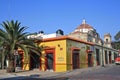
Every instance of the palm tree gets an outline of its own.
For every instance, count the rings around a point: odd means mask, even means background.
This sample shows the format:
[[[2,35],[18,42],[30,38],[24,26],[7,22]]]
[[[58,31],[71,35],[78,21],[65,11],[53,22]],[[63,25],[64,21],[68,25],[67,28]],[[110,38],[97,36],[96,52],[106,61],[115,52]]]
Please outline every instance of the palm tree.
[[[27,37],[29,34],[25,32],[24,32],[27,28],[23,26],[22,27],[20,22],[11,20],[12,21],[6,21],[1,24],[3,28],[4,29],[0,29],[0,34],[1,44],[3,48],[3,50],[7,51],[4,53],[6,53],[5,56],[7,56],[8,64],[7,68],[7,72],[14,72],[15,70],[15,54],[17,53],[15,53],[18,49],[19,48],[23,50],[26,56],[28,56],[29,51],[32,51],[38,54],[39,55],[40,55],[41,47],[35,45],[34,41],[30,39],[27,38]]]
[[[114,36],[115,40],[119,40],[120,38],[120,31]]]
[[[117,33],[114,37],[115,40],[116,41],[112,42],[112,47],[118,50],[120,49],[120,31],[118,32]]]

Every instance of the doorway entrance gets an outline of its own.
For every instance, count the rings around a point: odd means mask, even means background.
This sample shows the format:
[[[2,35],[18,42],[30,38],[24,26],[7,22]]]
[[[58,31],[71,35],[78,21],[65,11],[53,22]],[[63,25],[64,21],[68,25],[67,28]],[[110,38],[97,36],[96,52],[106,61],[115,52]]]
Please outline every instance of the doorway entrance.
[[[30,58],[30,69],[36,69],[34,68],[39,69],[40,65],[40,59],[39,55],[35,54],[36,53],[31,53]]]
[[[79,51],[77,50],[78,51],[74,50],[72,54],[72,59],[73,69],[78,69],[79,67]]]
[[[21,54],[19,53],[17,57],[16,63],[16,67],[21,67],[22,69],[23,65],[23,61],[22,63],[23,58],[23,54]]]
[[[89,53],[88,56],[88,67],[92,67],[92,54]]]
[[[111,65],[112,61],[112,57],[111,59],[112,55],[111,57],[111,51],[109,51],[109,62]]]
[[[99,56],[100,58],[99,50],[100,49],[96,49],[96,57],[97,65],[100,65],[100,59]]]
[[[53,70],[53,53],[47,53],[46,56],[46,69],[49,70]]]
[[[46,55],[45,60],[45,64],[46,70],[49,70],[54,71],[55,69],[54,62],[55,64],[54,55],[55,49],[54,48],[52,49],[46,49],[45,52]]]
[[[108,64],[108,60],[107,51],[105,51],[105,63]]]

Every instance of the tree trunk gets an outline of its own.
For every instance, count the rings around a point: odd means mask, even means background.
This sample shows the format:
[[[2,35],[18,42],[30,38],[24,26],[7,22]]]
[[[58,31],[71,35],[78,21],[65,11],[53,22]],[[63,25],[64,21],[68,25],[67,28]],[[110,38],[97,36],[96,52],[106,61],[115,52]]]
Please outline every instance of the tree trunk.
[[[4,53],[2,53],[2,69],[6,68],[4,66],[4,61],[5,57]]]
[[[10,73],[15,72],[14,61],[15,60],[8,60],[8,65],[6,69],[8,73]]]
[[[4,49],[1,51],[2,55],[1,53],[2,60],[1,61],[2,65],[2,69],[6,68],[5,67],[4,61],[5,59],[5,50]]]
[[[10,73],[15,72],[15,68],[14,59],[14,55],[10,55],[10,57],[8,59],[8,64],[6,70],[9,74]],[[7,61],[7,60],[6,59],[6,61]]]

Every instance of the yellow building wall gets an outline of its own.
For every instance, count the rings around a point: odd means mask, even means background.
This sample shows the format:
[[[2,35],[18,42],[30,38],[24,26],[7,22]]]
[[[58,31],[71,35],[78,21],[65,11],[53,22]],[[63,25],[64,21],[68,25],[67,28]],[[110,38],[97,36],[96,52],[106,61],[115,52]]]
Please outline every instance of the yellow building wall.
[[[54,47],[55,49],[55,58],[54,56],[55,60],[54,58],[55,62],[54,65],[56,73],[57,72],[62,72],[67,70],[66,67],[66,40],[56,40],[58,41],[54,41],[42,42],[40,43],[40,47],[42,45],[46,47],[46,46],[49,47]],[[41,60],[42,66],[41,67],[44,72],[45,69],[45,55],[44,57],[45,53],[43,50]]]
[[[30,70],[30,55],[27,55],[23,54],[24,58],[23,56],[23,65],[22,69],[25,70]]]
[[[23,50],[19,48],[18,51],[19,53],[19,50],[21,55],[22,53],[22,59],[23,57],[22,62],[22,70],[30,70],[30,55],[29,54],[25,54]]]
[[[82,43],[75,41],[67,39],[63,40],[52,41],[44,42],[40,43],[40,47],[42,44],[42,46],[53,47],[55,48],[55,64],[54,62],[55,66],[54,64],[55,70],[57,72],[61,72],[71,70],[73,70],[72,59],[72,52],[71,48],[75,48],[79,49],[79,68],[84,68],[88,67],[88,65],[87,56],[88,56],[86,51],[87,49],[90,45],[88,44]],[[45,52],[43,50],[41,60],[42,65],[41,67],[44,72],[45,70],[45,55],[44,57]]]

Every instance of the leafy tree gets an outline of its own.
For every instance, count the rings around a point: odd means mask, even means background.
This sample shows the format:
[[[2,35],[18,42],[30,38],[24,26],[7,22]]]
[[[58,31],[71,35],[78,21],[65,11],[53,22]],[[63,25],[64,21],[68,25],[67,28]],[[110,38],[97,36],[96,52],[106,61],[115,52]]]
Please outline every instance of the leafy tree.
[[[15,56],[14,58],[15,53],[18,49],[19,48],[23,50],[26,56],[28,56],[29,52],[30,51],[31,51],[39,55],[40,55],[40,52],[42,48],[37,45],[37,47],[33,40],[27,38],[28,34],[29,35],[27,32],[23,32],[28,28],[24,26],[23,25],[22,27],[20,22],[11,20],[12,21],[6,21],[1,24],[3,28],[0,29],[0,36],[1,42],[1,46],[3,49],[3,51],[6,51],[5,54],[6,52],[5,56],[7,56],[8,63],[7,70],[9,72],[14,72],[15,70]]]
[[[120,48],[120,30],[114,37],[115,41],[113,42],[112,43],[113,48],[117,49],[118,51]]]
[[[115,35],[114,39],[115,37],[115,40],[119,40],[120,38],[120,31]]]
[[[119,50],[120,48],[120,41],[115,41],[113,42],[112,43],[112,47],[115,49]]]

